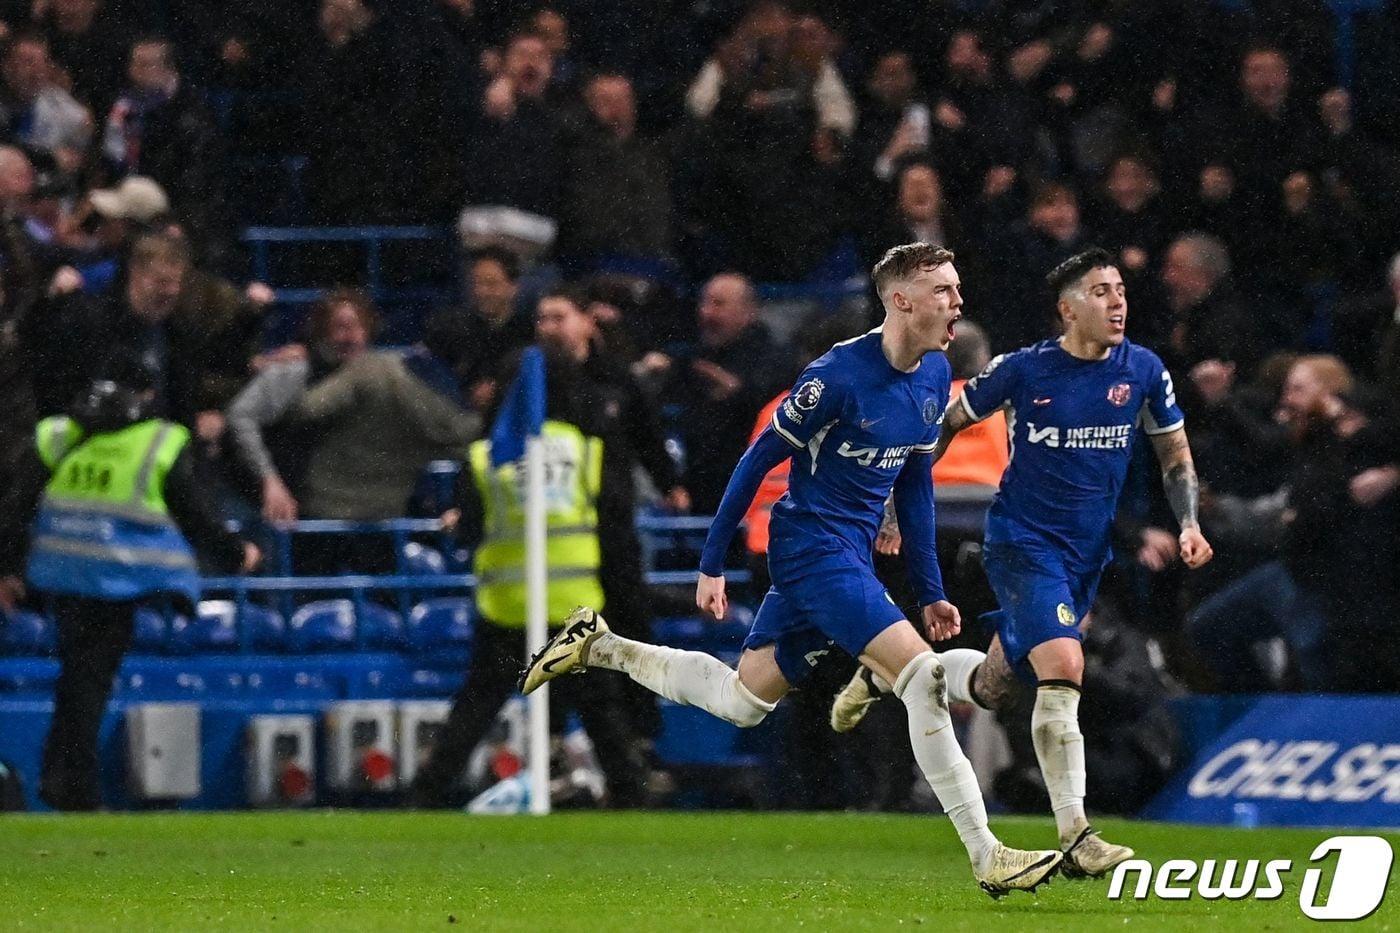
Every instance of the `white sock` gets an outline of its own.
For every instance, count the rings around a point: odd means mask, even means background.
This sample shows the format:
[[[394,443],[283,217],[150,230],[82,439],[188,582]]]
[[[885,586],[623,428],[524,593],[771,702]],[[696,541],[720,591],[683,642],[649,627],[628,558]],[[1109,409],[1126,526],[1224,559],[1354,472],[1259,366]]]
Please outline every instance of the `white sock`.
[[[624,672],[639,684],[677,703],[699,707],[722,719],[742,727],[756,726],[777,705],[759,699],[741,683],[736,671],[708,654],[633,641],[609,632],[599,636],[588,647],[586,665]]]
[[[980,871],[986,867],[998,842],[989,829],[985,806],[974,771],[956,740],[948,708],[943,669],[934,653],[929,651],[913,659],[901,672],[894,685],[894,693],[906,704],[912,746],[916,760],[943,808],[953,823],[975,869]]]
[[[1079,690],[1071,686],[1055,683],[1038,686],[1031,722],[1033,742],[1048,792],[1062,843],[1069,843],[1087,821],[1084,806],[1086,775],[1083,739],[1078,722]]]
[[[871,684],[880,695],[887,695],[894,692],[894,687],[871,669],[869,673]]]
[[[959,648],[939,653],[938,658],[946,670],[948,697],[950,702],[970,703],[981,706],[973,695],[972,680],[978,668],[986,659],[986,653],[972,649]]]

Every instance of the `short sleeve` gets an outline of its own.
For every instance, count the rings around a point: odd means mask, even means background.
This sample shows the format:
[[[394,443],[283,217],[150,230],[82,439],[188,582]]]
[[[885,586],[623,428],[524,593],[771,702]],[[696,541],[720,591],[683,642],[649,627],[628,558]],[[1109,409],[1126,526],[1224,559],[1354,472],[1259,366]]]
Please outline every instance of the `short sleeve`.
[[[839,419],[843,401],[841,387],[834,382],[824,367],[813,366],[804,371],[787,397],[775,410],[772,423],[777,434],[795,448],[802,449],[828,424]]]
[[[1141,411],[1140,420],[1144,431],[1150,435],[1166,434],[1179,429],[1184,425],[1184,416],[1178,405],[1172,377],[1160,360],[1153,355],[1151,365],[1146,403]]]
[[[962,406],[969,417],[979,422],[989,417],[1012,400],[1020,358],[1019,354],[1002,354],[992,359],[983,370],[964,385],[960,398]]]

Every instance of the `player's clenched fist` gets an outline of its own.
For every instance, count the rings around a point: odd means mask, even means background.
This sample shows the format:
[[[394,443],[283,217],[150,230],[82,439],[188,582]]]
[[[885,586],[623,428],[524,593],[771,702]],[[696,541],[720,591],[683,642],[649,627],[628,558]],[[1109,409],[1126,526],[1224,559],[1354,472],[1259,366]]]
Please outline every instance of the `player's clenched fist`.
[[[1180,555],[1186,566],[1192,569],[1197,569],[1210,561],[1213,556],[1213,549],[1198,527],[1192,527],[1183,529],[1179,537]]]
[[[722,620],[727,613],[727,597],[725,591],[725,580],[723,576],[709,576],[702,573],[698,579],[696,595],[697,606],[705,613],[712,615],[715,620]]]
[[[923,619],[926,635],[931,642],[935,643],[949,639],[959,634],[961,627],[960,611],[946,599],[923,607]]]

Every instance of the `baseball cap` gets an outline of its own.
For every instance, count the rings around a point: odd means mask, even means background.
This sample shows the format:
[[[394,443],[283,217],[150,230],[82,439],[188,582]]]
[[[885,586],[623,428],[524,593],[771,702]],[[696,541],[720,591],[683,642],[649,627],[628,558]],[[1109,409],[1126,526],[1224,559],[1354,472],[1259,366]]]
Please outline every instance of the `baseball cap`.
[[[107,219],[118,220],[131,220],[140,223],[147,223],[170,210],[168,198],[160,185],[150,178],[142,176],[129,176],[114,188],[92,190],[88,197],[95,211]]]

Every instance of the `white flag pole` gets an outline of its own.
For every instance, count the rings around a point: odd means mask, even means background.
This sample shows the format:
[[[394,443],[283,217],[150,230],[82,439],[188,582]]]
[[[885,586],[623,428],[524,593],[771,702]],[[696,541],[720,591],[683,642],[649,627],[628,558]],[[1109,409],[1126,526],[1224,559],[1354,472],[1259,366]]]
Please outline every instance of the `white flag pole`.
[[[528,435],[525,444],[526,478],[525,513],[526,578],[527,592],[526,658],[532,657],[544,647],[548,633],[547,602],[545,472],[543,439],[538,435]],[[528,697],[530,790],[530,813],[547,815],[550,811],[549,787],[550,783],[549,764],[550,734],[548,688],[545,683]]]

